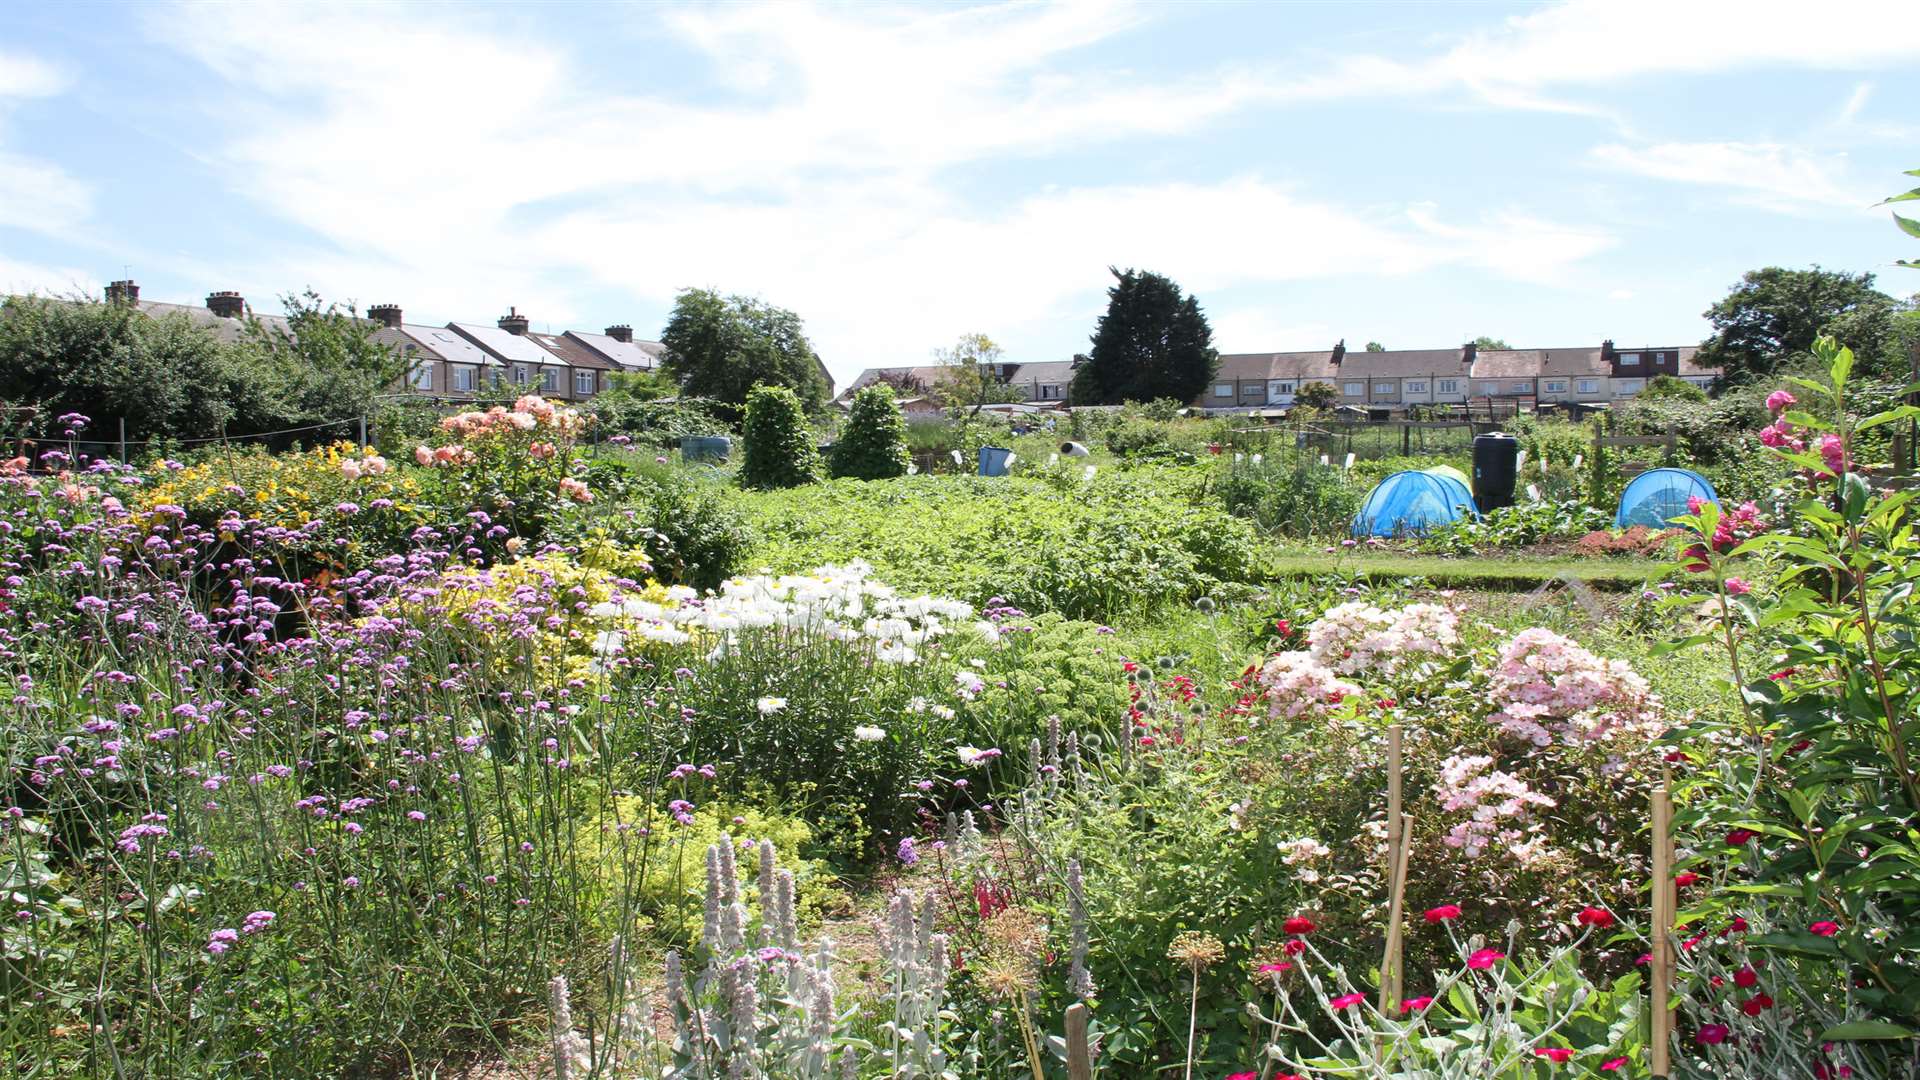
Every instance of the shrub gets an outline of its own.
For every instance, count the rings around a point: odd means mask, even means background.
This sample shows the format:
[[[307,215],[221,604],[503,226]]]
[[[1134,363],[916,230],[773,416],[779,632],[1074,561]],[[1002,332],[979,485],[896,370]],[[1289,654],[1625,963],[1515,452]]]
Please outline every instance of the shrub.
[[[856,393],[842,432],[831,453],[832,476],[862,479],[883,479],[905,475],[911,459],[906,446],[906,425],[891,388],[883,383],[864,388]]]
[[[1283,451],[1272,460],[1259,454],[1234,462],[1220,473],[1215,491],[1229,513],[1251,520],[1265,531],[1295,538],[1345,536],[1364,498],[1364,492],[1339,469],[1321,465],[1305,455]]]
[[[768,488],[791,487],[818,481],[821,477],[822,465],[812,432],[806,421],[800,400],[789,387],[758,385],[748,394],[743,428],[745,449],[740,475],[742,482],[754,487]]]
[[[654,578],[663,583],[711,590],[742,569],[753,539],[731,490],[718,480],[695,475],[633,455],[622,455],[594,463],[584,477],[594,490],[605,493],[591,514],[575,514],[554,538],[563,544],[582,545],[600,542],[645,550]]]
[[[1168,423],[1144,418],[1125,417],[1106,431],[1105,443],[1109,451],[1121,458],[1167,449],[1171,443],[1171,432]]]

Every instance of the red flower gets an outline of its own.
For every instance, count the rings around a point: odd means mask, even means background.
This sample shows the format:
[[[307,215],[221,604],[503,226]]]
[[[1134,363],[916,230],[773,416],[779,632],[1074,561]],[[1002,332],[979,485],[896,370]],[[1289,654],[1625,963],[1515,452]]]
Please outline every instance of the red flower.
[[[1283,925],[1283,931],[1290,935],[1304,935],[1312,932],[1318,927],[1311,919],[1304,916],[1295,916],[1286,919]]]
[[[1428,910],[1424,913],[1425,920],[1430,923],[1440,923],[1461,917],[1462,911],[1459,906],[1451,904],[1444,904]]]
[[[1276,961],[1259,965],[1256,971],[1260,974],[1278,974],[1286,972],[1293,967],[1292,963],[1285,961]]]
[[[1467,968],[1474,970],[1488,970],[1498,961],[1505,958],[1505,954],[1490,948],[1483,948],[1471,954],[1467,960]]]
[[[1819,921],[1809,927],[1809,932],[1822,937],[1833,937],[1841,929],[1837,923],[1830,921]]]
[[[1298,955],[1305,951],[1305,942],[1296,939],[1287,941],[1283,946],[1283,951],[1288,955]]]
[[[1577,923],[1597,929],[1605,929],[1614,925],[1615,919],[1609,912],[1601,908],[1589,906],[1581,910],[1577,917]]]
[[[1674,884],[1678,887],[1686,887],[1695,884],[1698,880],[1698,875],[1690,871],[1684,871],[1675,875],[1674,880]]]
[[[1737,827],[1726,834],[1725,841],[1727,845],[1736,847],[1745,845],[1757,835],[1755,831]]]
[[[1555,1063],[1564,1063],[1572,1057],[1573,1051],[1567,1048],[1547,1047],[1535,1048],[1533,1052],[1536,1056],[1548,1059]]]
[[[1225,1080],[1259,1080],[1259,1076],[1258,1072],[1252,1071],[1247,1071],[1230,1074],[1225,1077]]]
[[[1617,1071],[1625,1067],[1629,1062],[1629,1058],[1625,1057],[1610,1059],[1599,1066],[1601,1071]]]
[[[1423,1010],[1433,1002],[1432,996],[1421,996],[1408,999],[1402,1002],[1400,1008],[1402,1015],[1406,1015],[1415,1010]]]
[[[1334,1010],[1343,1010],[1356,1005],[1365,1000],[1364,994],[1356,992],[1333,998],[1329,1003]]]
[[[1284,638],[1292,635],[1292,628],[1288,619],[1279,619],[1274,622],[1274,629],[1277,636]]]
[[[1378,707],[1384,710],[1394,708],[1397,703],[1395,699],[1391,698],[1380,698],[1376,703]]]
[[[1773,1006],[1774,1000],[1768,995],[1763,992],[1756,994],[1741,1004],[1741,1010],[1750,1017],[1757,1017],[1768,1008]]]
[[[1778,681],[1783,680],[1797,674],[1797,667],[1789,667],[1768,675],[1769,680]]]
[[[1726,1025],[1718,1024],[1705,1024],[1700,1027],[1696,1034],[1696,1042],[1705,1045],[1717,1045],[1725,1041],[1730,1034],[1730,1030]]]
[[[1758,974],[1751,965],[1744,965],[1734,973],[1734,984],[1743,989],[1755,987],[1758,982]]]
[[[1725,937],[1733,933],[1746,931],[1750,928],[1747,920],[1740,916],[1736,916],[1722,932],[1720,936]]]
[[[1636,966],[1646,967],[1650,965],[1651,959],[1651,953],[1643,953],[1635,961]]]

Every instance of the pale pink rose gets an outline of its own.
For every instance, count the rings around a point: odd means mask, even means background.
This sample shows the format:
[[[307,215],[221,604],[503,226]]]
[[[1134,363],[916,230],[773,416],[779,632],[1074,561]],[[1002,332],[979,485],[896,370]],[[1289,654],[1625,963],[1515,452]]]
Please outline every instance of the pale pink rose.
[[[428,467],[433,465],[435,461],[435,455],[433,449],[420,444],[414,451],[414,458],[421,467]]]
[[[553,457],[556,452],[556,447],[551,442],[534,442],[529,447],[529,454],[536,459],[545,460]]]
[[[344,477],[350,480],[358,480],[362,474],[361,462],[357,459],[349,458],[342,462],[340,468]]]

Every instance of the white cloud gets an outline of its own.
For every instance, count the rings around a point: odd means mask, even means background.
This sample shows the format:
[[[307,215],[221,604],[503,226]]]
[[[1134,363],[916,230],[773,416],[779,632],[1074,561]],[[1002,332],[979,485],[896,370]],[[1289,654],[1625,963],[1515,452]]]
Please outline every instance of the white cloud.
[[[70,84],[63,71],[34,57],[0,51],[0,227],[14,227],[63,237],[87,220],[91,210],[91,188],[51,162],[10,151],[4,123],[9,113],[24,101],[58,95]]]
[[[100,296],[102,285],[93,275],[83,270],[67,267],[57,267],[13,259],[0,254],[0,296],[36,294],[46,296],[67,296],[76,294]]]
[[[1832,207],[1860,209],[1874,200],[1847,183],[1845,159],[1839,155],[1821,155],[1776,143],[1708,142],[1671,142],[1639,147],[1613,144],[1596,147],[1591,153],[1595,162],[1620,171],[1667,181],[1724,188],[1744,204],[1786,212]]]
[[[0,51],[0,104],[9,98],[28,98],[53,96],[64,91],[69,86],[69,78],[63,70],[48,62],[22,54]]]

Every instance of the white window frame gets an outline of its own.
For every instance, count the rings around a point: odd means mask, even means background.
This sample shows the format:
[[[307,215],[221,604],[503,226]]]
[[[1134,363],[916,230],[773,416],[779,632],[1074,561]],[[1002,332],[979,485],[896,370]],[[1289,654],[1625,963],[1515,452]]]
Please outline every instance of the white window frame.
[[[413,364],[409,371],[409,382],[414,389],[424,391],[431,391],[433,382],[432,360],[420,360]]]
[[[1623,353],[1619,354],[1619,360],[1622,367],[1636,367],[1640,366],[1641,358],[1639,353]]]
[[[1644,389],[1645,380],[1638,378],[1615,380],[1615,396],[1630,396],[1638,393]]]
[[[1343,388],[1343,396],[1352,397],[1364,397],[1366,384],[1363,382],[1346,382]]]
[[[1443,379],[1438,381],[1437,391],[1441,393],[1458,393],[1457,379]]]
[[[527,364],[514,364],[512,371],[512,381],[517,386],[527,386],[530,382],[530,374]]]
[[[1397,384],[1393,382],[1382,382],[1376,381],[1373,386],[1373,391],[1376,395],[1391,394],[1397,393]]]
[[[1550,393],[1565,393],[1567,386],[1566,380],[1548,380],[1543,382],[1543,391]]]
[[[1510,383],[1511,387],[1510,392],[1514,394],[1523,394],[1528,393],[1532,385],[1530,381],[1521,381],[1517,380]]]
[[[1296,382],[1292,380],[1278,380],[1275,384],[1275,395],[1288,395],[1295,394],[1297,390]]]
[[[1230,398],[1234,396],[1234,386],[1230,383],[1216,383],[1213,387],[1213,396],[1216,398]]]
[[[543,391],[549,393],[558,393],[558,379],[557,372],[554,368],[542,366],[540,373],[540,386]]]
[[[1582,379],[1578,381],[1578,393],[1587,394],[1597,393],[1599,389],[1598,380],[1592,379]]]
[[[596,388],[597,382],[592,369],[581,369],[575,371],[574,382],[574,389],[577,394],[593,394]]]
[[[1488,381],[1482,380],[1479,385],[1476,391],[1480,396],[1492,396],[1498,392],[1498,383],[1493,381]]]
[[[1427,393],[1427,382],[1423,380],[1413,380],[1405,383],[1405,388],[1408,393]]]

